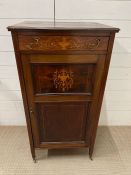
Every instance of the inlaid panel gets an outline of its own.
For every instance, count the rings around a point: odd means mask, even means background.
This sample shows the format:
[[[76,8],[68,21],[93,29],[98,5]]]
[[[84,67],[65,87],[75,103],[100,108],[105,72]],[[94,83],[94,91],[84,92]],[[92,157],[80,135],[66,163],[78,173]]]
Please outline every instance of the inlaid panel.
[[[106,51],[107,49],[109,37],[100,37],[92,36],[94,37],[84,36],[85,37],[79,36],[80,37],[76,36],[24,36],[20,35],[19,38],[19,46],[20,50],[36,50],[49,51],[66,50],[91,50]]]
[[[96,64],[51,64],[38,64],[34,63],[36,64],[31,64],[32,79],[33,83],[34,91],[35,94],[52,93],[87,93],[90,95],[91,95],[93,87],[94,79],[95,74]]]
[[[71,103],[66,103],[62,102],[64,103],[37,103],[36,107],[38,124],[39,126],[40,142],[53,142],[60,141],[58,142],[79,141],[84,141],[85,136],[86,118],[87,110],[88,108],[87,103],[79,102],[80,103],[75,102]],[[70,122],[70,126],[69,124]]]

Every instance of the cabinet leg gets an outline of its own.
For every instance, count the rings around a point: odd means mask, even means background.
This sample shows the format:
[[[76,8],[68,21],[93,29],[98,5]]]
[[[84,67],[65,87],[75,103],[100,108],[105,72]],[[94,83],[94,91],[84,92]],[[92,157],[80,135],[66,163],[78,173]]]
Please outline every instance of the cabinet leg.
[[[90,160],[93,160],[92,155],[93,157],[93,148],[89,148],[89,154]]]
[[[37,163],[36,157],[33,157],[34,164],[35,163]]]
[[[31,148],[31,152],[34,163],[38,162],[37,161],[36,159],[35,148],[33,148],[35,147]]]

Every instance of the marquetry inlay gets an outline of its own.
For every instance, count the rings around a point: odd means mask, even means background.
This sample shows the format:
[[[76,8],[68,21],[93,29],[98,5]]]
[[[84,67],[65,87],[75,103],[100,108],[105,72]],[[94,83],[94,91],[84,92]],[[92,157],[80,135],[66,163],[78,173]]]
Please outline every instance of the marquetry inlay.
[[[51,50],[55,51],[56,50],[105,50],[107,49],[108,39],[110,38],[106,37],[92,37],[84,36],[86,37],[78,36],[38,36],[33,37],[31,36],[27,36],[21,37],[21,36],[19,37],[20,43],[20,50],[45,50],[43,51]]]
[[[60,71],[56,70],[53,75],[53,76],[55,88],[60,90],[64,92],[69,89],[72,88],[73,82],[73,72],[71,71],[67,71],[67,70],[63,68],[64,69],[58,70]]]

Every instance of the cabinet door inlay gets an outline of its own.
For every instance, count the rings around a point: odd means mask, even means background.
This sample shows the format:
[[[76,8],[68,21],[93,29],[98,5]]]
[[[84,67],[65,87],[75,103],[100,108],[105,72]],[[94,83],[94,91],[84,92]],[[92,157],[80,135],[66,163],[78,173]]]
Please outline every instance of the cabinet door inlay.
[[[59,72],[56,68],[56,70],[53,74],[53,78],[55,87],[57,89],[63,90],[61,91],[64,92],[67,90],[68,92],[68,89],[72,88],[73,84],[73,72],[71,71],[69,71],[63,68],[64,69],[59,70]]]

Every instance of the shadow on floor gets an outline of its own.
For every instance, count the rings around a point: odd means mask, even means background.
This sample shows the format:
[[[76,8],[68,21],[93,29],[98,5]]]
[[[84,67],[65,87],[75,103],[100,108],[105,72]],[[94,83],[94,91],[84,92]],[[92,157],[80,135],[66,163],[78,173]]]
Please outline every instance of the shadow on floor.
[[[118,155],[119,153],[118,149],[116,145],[111,132],[109,128],[104,126],[99,126],[98,129],[96,138],[96,142],[95,144],[93,157],[95,158],[100,157],[105,157],[114,154],[114,155]],[[69,148],[65,149],[54,149],[48,150],[46,149],[42,150],[38,150],[36,151],[37,159],[41,159],[57,157],[73,157],[71,156],[77,157],[81,156],[84,157],[88,157],[88,148],[74,148]]]

